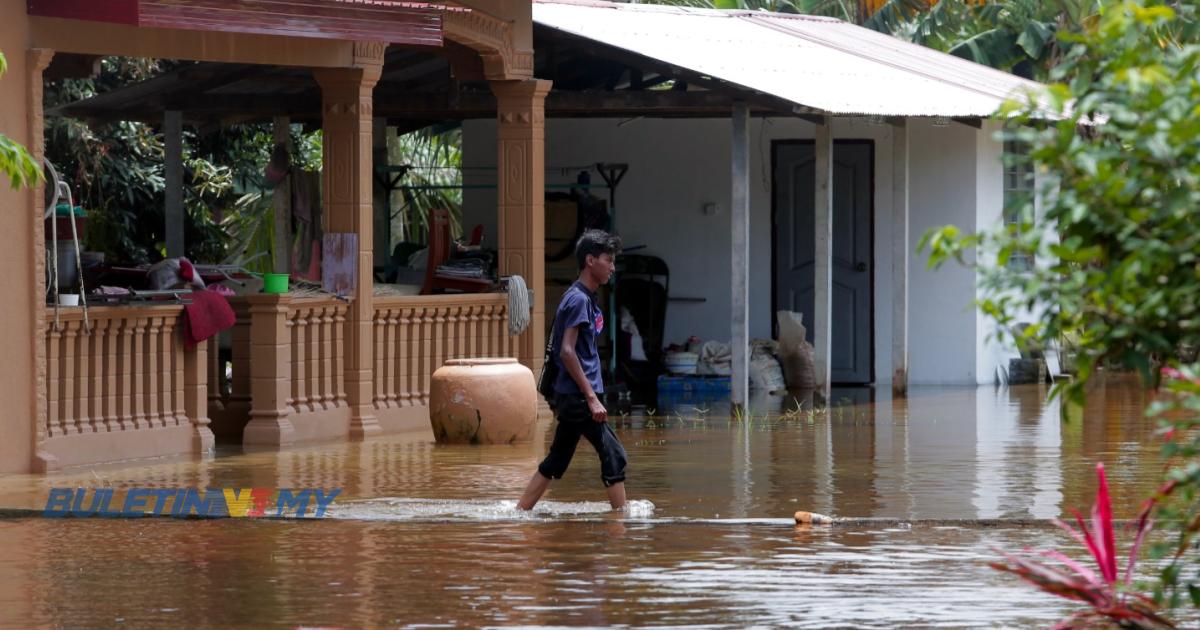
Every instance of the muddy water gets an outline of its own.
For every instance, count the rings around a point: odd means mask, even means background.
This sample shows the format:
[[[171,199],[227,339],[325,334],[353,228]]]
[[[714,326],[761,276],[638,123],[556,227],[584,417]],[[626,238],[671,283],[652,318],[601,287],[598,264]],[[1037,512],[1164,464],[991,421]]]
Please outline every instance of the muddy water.
[[[533,515],[517,515],[511,504],[541,456],[553,430],[548,422],[535,445],[493,447],[435,446],[425,434],[302,448],[276,453],[227,453],[209,462],[182,461],[106,467],[42,477],[0,477],[0,507],[41,507],[52,486],[273,487],[342,487],[332,518],[310,522],[14,519],[0,522],[0,620],[14,626],[326,626],[349,627],[598,626],[773,627],[1021,626],[1052,621],[1071,609],[985,567],[996,549],[1066,545],[1061,535],[1044,527],[991,528],[873,525],[825,530],[796,530],[785,521],[797,508],[842,516],[918,519],[1046,519],[1091,503],[1095,461],[1107,463],[1120,516],[1130,516],[1162,473],[1153,424],[1141,418],[1142,394],[1132,387],[1114,384],[1094,390],[1081,417],[1064,424],[1041,388],[915,389],[904,402],[870,390],[837,392],[833,411],[809,413],[793,401],[763,401],[758,413],[738,419],[717,416],[715,404],[668,407],[615,421],[631,457],[629,495],[637,501],[628,515],[606,514],[597,461],[585,443],[570,470]]]

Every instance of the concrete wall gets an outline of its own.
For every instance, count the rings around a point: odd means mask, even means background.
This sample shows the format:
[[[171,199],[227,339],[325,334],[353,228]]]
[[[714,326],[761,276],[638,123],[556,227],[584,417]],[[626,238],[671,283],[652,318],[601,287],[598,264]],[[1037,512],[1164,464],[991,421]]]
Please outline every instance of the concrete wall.
[[[935,271],[927,270],[924,256],[910,260],[910,382],[914,384],[974,384],[977,379],[976,359],[978,348],[976,311],[973,305],[976,281],[974,270],[951,263]],[[915,123],[910,134],[910,234],[914,246],[928,229],[954,223],[965,231],[975,230],[978,130],[958,124],[938,128],[925,123]]]
[[[730,302],[729,176],[730,124],[727,119],[679,120],[553,119],[547,122],[546,167],[586,165],[601,161],[629,163],[630,169],[616,192],[617,226],[627,245],[648,245],[644,252],[662,257],[671,268],[671,295],[704,298],[705,302],[670,302],[665,332],[668,341],[683,341],[690,335],[723,340],[729,338]],[[981,194],[988,205],[1002,188],[997,152],[994,173],[978,171],[977,165],[992,158],[993,143],[980,131],[958,124],[938,128],[921,120],[910,123],[911,232],[913,247],[927,228],[953,223],[972,231],[980,215],[999,215],[999,207],[980,208]],[[974,384],[979,377],[977,341],[980,325],[972,305],[975,294],[975,273],[953,264],[936,271],[926,270],[924,258],[911,254],[910,382],[914,384]],[[771,336],[771,141],[812,138],[814,125],[798,119],[754,119],[751,124],[751,336]],[[838,119],[834,129],[836,139],[872,139],[875,143],[875,371],[877,383],[887,383],[891,375],[891,161],[892,126]],[[491,119],[464,123],[464,166],[495,166],[495,125]],[[468,189],[464,195],[464,224],[483,223],[488,234],[496,234],[495,193],[490,189]],[[495,172],[468,170],[463,177],[467,184],[494,184]],[[573,182],[576,170],[547,172],[547,185]],[[721,209],[714,217],[702,213],[705,203],[718,203]],[[978,181],[995,179],[982,194]]]
[[[34,254],[31,242],[34,226],[31,193],[23,190],[13,190],[6,179],[0,182],[0,233],[10,235],[9,246],[0,249],[0,268],[4,269],[3,283],[5,298],[0,304],[0,356],[8,357],[11,362],[0,387],[0,396],[4,401],[4,410],[0,415],[0,472],[25,471],[30,465],[34,440],[32,419],[35,415],[34,382],[35,375],[34,342]],[[26,67],[29,44],[28,19],[25,14],[25,3],[7,2],[0,9],[0,50],[6,55],[9,71],[0,80],[0,133],[25,145],[31,144]]]

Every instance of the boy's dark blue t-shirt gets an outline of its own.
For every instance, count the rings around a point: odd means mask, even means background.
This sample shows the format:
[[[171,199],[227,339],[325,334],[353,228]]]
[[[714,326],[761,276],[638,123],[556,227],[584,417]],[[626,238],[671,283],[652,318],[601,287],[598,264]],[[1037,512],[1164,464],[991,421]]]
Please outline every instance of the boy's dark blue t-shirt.
[[[603,314],[597,303],[596,295],[585,287],[581,282],[576,281],[565,293],[558,307],[553,332],[553,359],[560,369],[554,388],[557,393],[568,394],[581,394],[581,390],[564,367],[558,350],[561,346],[564,331],[569,327],[579,327],[575,350],[582,368],[593,390],[598,394],[603,393],[603,386],[600,361],[597,349],[597,340],[604,330],[604,319]]]

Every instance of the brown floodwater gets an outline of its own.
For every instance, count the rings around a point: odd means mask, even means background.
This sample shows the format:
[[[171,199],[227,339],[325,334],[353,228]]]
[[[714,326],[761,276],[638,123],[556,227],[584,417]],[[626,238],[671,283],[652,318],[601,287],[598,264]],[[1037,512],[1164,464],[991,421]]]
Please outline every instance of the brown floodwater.
[[[1155,423],[1141,417],[1144,394],[1124,383],[1093,388],[1083,412],[1064,423],[1045,388],[914,388],[906,400],[892,401],[887,390],[835,390],[832,410],[811,412],[793,399],[758,400],[755,411],[739,419],[719,415],[720,404],[684,403],[613,419],[630,455],[628,491],[633,504],[623,515],[607,512],[595,454],[583,442],[570,469],[533,514],[517,514],[512,505],[553,435],[547,418],[534,445],[442,446],[425,433],[256,453],[227,449],[210,461],[175,460],[95,467],[44,476],[0,476],[0,507],[43,508],[50,487],[342,487],[329,517],[320,520],[0,519],[0,623],[15,627],[484,627],[982,627],[1050,625],[1074,608],[987,567],[999,548],[1072,547],[1061,533],[1038,522],[1090,506],[1095,490],[1094,463],[1106,463],[1118,516],[1129,518],[1162,477]],[[789,519],[799,509],[837,516],[895,519],[829,528],[795,529]],[[973,527],[977,519],[1012,519],[1012,526]],[[962,519],[951,527],[928,522],[941,519]]]

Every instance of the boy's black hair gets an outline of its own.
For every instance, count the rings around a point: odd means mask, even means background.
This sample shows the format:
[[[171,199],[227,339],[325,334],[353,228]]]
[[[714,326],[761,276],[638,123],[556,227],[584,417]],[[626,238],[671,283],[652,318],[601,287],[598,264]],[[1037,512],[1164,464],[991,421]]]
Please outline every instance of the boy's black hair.
[[[587,229],[582,235],[577,242],[575,251],[579,270],[583,270],[586,265],[586,259],[588,255],[598,257],[606,253],[616,256],[620,252],[622,245],[620,237],[597,229]]]

